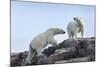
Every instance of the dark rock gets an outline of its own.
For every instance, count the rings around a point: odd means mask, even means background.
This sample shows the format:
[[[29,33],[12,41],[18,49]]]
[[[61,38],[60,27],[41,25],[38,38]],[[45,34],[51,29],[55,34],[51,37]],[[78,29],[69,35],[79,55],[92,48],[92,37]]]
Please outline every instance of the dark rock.
[[[66,63],[70,63],[79,62],[86,62],[90,61],[90,57],[88,56],[86,57],[75,58],[67,60],[66,59]]]
[[[38,57],[38,61],[37,64],[40,65],[46,64],[50,64],[48,57],[44,55],[42,55]]]
[[[82,40],[82,42],[81,40],[77,46],[76,45],[77,53],[77,54],[81,56],[82,57],[87,56],[93,54],[95,54],[95,48],[94,44],[91,44],[91,42],[87,40]]]
[[[11,58],[11,66],[20,66],[23,58],[24,58],[23,55],[23,53],[20,53],[16,54],[17,55],[13,58]]]
[[[53,55],[56,49],[55,47],[49,47],[42,52],[42,53],[46,55],[48,58],[52,53]]]
[[[28,51],[24,51],[23,53],[23,57],[26,58],[28,55]]]
[[[67,59],[67,63],[71,63],[74,62],[72,63],[77,62],[88,62],[90,58],[88,57],[79,57],[81,58],[76,58],[68,60]]]
[[[36,55],[32,58],[30,66],[31,65],[37,65],[38,59],[37,55]]]
[[[51,54],[53,55],[49,56],[49,60],[51,63],[55,63],[57,61],[64,60],[64,55],[62,54]]]
[[[82,57],[69,59],[69,60],[57,61],[54,63],[69,63],[82,62],[87,62],[91,61],[91,56],[86,56],[88,57]]]
[[[76,48],[72,47],[70,48],[63,48],[55,51],[55,54],[52,54],[49,58],[50,61],[54,63],[56,61],[64,60],[65,59],[69,59],[74,57],[74,54],[76,50]]]
[[[95,55],[93,54],[88,57],[90,57],[90,61],[95,61]]]
[[[56,46],[56,49],[60,49],[65,47],[66,46],[62,43],[64,42],[60,43],[58,43],[60,44]]]

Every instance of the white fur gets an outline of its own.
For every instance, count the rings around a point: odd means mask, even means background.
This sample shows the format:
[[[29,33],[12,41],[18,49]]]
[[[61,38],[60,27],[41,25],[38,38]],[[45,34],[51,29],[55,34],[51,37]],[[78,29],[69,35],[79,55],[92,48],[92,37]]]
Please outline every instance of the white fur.
[[[82,23],[83,22],[81,18],[79,17],[75,17],[74,16],[73,21],[70,22],[67,27],[67,30],[69,38],[70,39],[76,38],[75,39],[77,38],[77,34],[81,32],[81,35],[83,39],[84,27]]]
[[[53,44],[51,45],[56,46],[57,45],[57,41],[53,39],[54,36],[60,34],[64,34],[65,32],[65,31],[59,28],[51,28],[46,31],[40,34],[33,39],[30,44],[31,48],[30,47],[27,59],[28,63],[31,63],[30,59],[31,61],[32,57],[33,55],[34,57],[34,51],[33,53],[32,49],[36,49],[37,53],[37,57],[38,56],[42,55],[42,49],[49,44]]]

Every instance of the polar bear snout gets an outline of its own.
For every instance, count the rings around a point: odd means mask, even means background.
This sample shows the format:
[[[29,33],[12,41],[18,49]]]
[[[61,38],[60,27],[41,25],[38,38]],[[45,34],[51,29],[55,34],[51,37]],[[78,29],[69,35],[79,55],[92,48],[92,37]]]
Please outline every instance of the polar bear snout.
[[[60,34],[64,34],[65,32],[63,29],[59,28],[52,28],[47,31],[51,31],[54,35]]]
[[[65,34],[65,31],[64,30],[60,30],[59,33],[64,34]]]
[[[65,34],[65,31],[62,33]]]

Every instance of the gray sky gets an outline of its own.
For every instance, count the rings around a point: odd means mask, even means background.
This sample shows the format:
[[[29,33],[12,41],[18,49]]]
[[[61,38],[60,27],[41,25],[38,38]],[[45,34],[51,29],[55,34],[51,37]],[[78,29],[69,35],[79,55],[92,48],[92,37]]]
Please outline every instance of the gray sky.
[[[95,7],[93,6],[88,6],[76,5],[60,4],[44,3],[28,2],[12,1],[11,4],[11,52],[19,52],[23,51],[28,50],[29,44],[32,39],[33,38],[40,33],[43,32],[49,28],[55,27],[59,27],[65,30],[66,32],[66,34],[64,35],[60,35],[55,37],[55,38],[58,42],[59,43],[66,39],[68,39],[67,31],[66,30],[67,24],[71,21],[73,17],[78,16],[82,17],[84,21],[85,28],[84,37],[90,37],[95,36]],[[79,36],[80,38],[80,35]]]

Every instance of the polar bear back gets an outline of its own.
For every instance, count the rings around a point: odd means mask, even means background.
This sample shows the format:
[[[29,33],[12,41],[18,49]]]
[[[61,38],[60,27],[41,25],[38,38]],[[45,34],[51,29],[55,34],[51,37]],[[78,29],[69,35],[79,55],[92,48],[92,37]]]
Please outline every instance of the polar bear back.
[[[38,49],[40,47],[44,47],[42,46],[46,45],[47,41],[47,39],[46,35],[43,35],[46,33],[41,33],[41,34],[37,36],[33,39],[32,40],[30,44],[32,47],[33,48]]]

